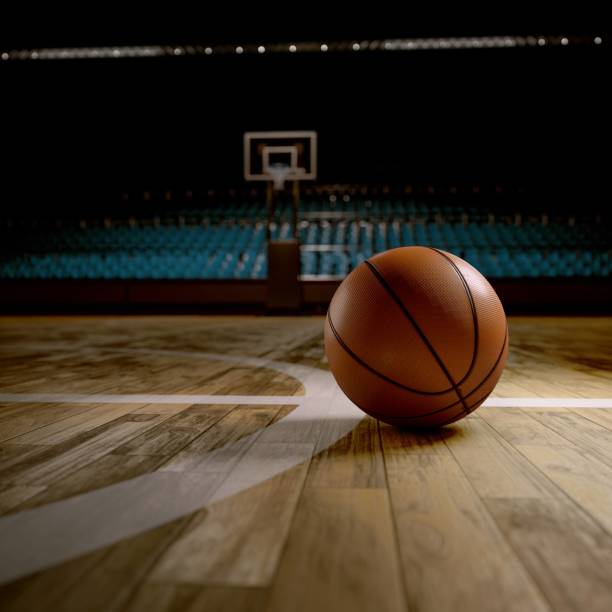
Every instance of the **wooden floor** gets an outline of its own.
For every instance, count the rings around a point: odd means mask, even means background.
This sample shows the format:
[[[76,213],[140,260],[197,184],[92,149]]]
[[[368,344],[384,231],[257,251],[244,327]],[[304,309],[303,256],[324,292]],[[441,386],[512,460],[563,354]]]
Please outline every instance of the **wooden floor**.
[[[361,415],[339,395],[327,370],[322,344],[322,318],[188,317],[0,317],[0,577],[1,611],[197,611],[336,612],[420,610],[612,611],[612,408],[612,380],[612,318],[511,318],[509,365],[493,396],[502,407],[485,406],[459,423],[425,435],[401,431]],[[317,408],[329,401],[329,413]]]

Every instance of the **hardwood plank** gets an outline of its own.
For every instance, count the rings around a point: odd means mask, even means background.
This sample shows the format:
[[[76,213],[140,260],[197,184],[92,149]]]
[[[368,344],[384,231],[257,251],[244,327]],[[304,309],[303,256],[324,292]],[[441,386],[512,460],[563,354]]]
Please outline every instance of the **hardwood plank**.
[[[0,607],[8,612],[17,611],[66,611],[111,612],[123,609],[129,598],[154,561],[186,522],[187,518],[168,524],[112,546],[107,547],[27,577],[0,588]]]
[[[310,488],[303,493],[280,565],[278,574],[272,586],[266,612],[304,611],[333,612],[358,611],[400,612],[406,609],[387,493],[379,489],[324,489]]]
[[[239,492],[209,506],[207,512],[196,515],[186,530],[169,549],[152,572],[151,579],[155,581],[251,586],[264,586],[270,582],[279,558],[305,477],[312,445],[254,444],[234,470],[230,487],[222,496],[232,493],[231,487],[237,487]],[[263,468],[266,462],[279,466],[279,475],[243,491],[241,485]],[[303,459],[303,463],[284,471],[283,464],[294,465],[296,455]]]
[[[461,609],[514,610],[547,610],[548,605],[499,530],[481,500],[476,494],[453,457],[443,455],[386,453],[385,436],[383,444],[392,505],[402,559],[409,609],[444,611]]]
[[[312,404],[319,403],[317,399],[310,400],[310,404],[306,403],[302,406],[308,408],[308,418],[312,419],[313,425],[308,435],[315,435],[320,432],[316,441],[316,453],[321,452],[353,430],[359,427],[361,422],[367,416],[362,412],[336,387],[331,397],[331,401],[326,401],[321,405],[325,407],[322,415],[313,409]],[[331,382],[319,381],[317,385],[321,385],[320,393]],[[333,404],[333,418],[329,413]]]
[[[273,428],[266,429],[262,434],[261,440],[265,442],[302,443],[311,443],[317,445],[321,444],[321,448],[325,448],[324,439],[325,428],[334,441],[338,437],[335,433],[336,422],[328,419],[329,409],[329,400],[325,398],[309,398],[304,400],[302,417],[280,422]],[[354,419],[355,425],[362,419],[361,414],[358,419]]]
[[[529,411],[526,412],[518,408],[483,408],[478,411],[478,415],[489,424],[506,440],[513,445],[527,445],[531,444],[553,446],[572,446],[569,441],[550,429],[538,422],[528,418]]]
[[[578,414],[584,418],[589,420],[611,431],[612,431],[612,411],[608,409],[573,409],[573,412]]]
[[[116,455],[114,451],[99,458],[44,488],[37,494],[30,497],[19,505],[18,509],[22,510],[36,507],[107,486],[151,472],[158,468],[166,458],[162,456],[134,456]]]
[[[583,452],[576,448],[555,446],[516,445],[517,449],[543,473],[612,534],[612,514],[609,510],[612,506],[612,468],[602,462],[594,455],[587,452]]]
[[[109,381],[103,382],[94,382],[90,374],[83,377],[75,376],[71,382],[61,378],[55,380],[47,376],[27,378],[17,383],[9,385],[2,385],[2,392],[7,393],[81,393],[85,394],[92,393],[109,393],[116,392],[116,385]],[[77,360],[80,357],[76,354],[73,359]]]
[[[187,522],[188,518],[183,518],[119,543],[106,549],[104,554],[98,563],[81,576],[78,582],[72,584],[62,596],[60,601],[54,603],[52,609],[64,612],[79,612],[83,610],[90,612],[114,612],[124,609],[137,586],[145,576],[158,557]]]
[[[187,446],[192,441],[216,423],[231,411],[234,406],[228,405],[192,405],[178,414],[174,415],[117,448],[114,452],[119,454],[158,455],[173,456]]]
[[[528,414],[533,419],[557,433],[577,446],[594,454],[612,468],[612,431],[587,418],[568,410],[548,412],[530,410]]]
[[[139,587],[137,591],[130,599],[124,612],[188,612],[194,609],[194,604],[204,587],[189,585],[182,585],[145,583]],[[204,606],[200,606],[196,609],[202,610]]]
[[[360,422],[357,427],[332,446],[325,449],[312,458],[306,482],[306,487],[357,488],[386,488],[386,482],[377,424],[377,420],[367,417]]]
[[[135,405],[131,413],[133,414],[146,413],[153,413],[170,416],[179,414],[194,404],[174,404],[170,403],[164,404],[157,403],[155,404],[146,404],[140,407]]]
[[[295,379],[270,369],[228,364],[199,357],[195,359],[184,355],[164,355],[142,352],[121,353],[110,348],[106,351],[100,346],[97,354],[87,350],[79,352],[73,348],[62,356],[62,362],[51,362],[46,355],[37,361],[27,360],[17,372],[4,372],[4,381],[0,380],[0,388],[7,393],[41,392],[52,393],[207,393],[229,394],[233,388],[234,393],[241,394],[246,390],[256,393],[277,394],[282,395],[304,392],[301,383]],[[17,375],[19,382],[7,383]]]
[[[31,456],[5,469],[0,472],[0,482],[16,484],[47,485],[60,479],[115,449],[127,440],[155,425],[159,418],[157,415],[149,415],[142,414],[132,416],[130,421],[123,417],[92,430],[81,443],[78,437],[74,442],[70,441],[45,448],[42,452]]]
[[[6,585],[0,585],[0,608],[5,612],[44,612],[48,610],[55,610],[57,605],[71,586],[79,581],[87,572],[91,571],[106,554],[107,550],[100,550],[88,555],[72,560],[47,570],[25,577]]]
[[[534,363],[529,363],[529,365],[522,366],[515,376],[507,376],[506,385],[511,384],[516,390],[523,389],[522,393],[514,393],[511,395],[534,397],[556,397],[560,396],[574,398],[582,397],[576,386],[564,384],[563,378],[546,378],[547,367]]]
[[[32,403],[30,404],[13,404],[13,410],[0,409],[0,443],[39,428],[88,410],[91,405],[83,404],[58,404]]]
[[[282,395],[303,394],[303,386],[298,380],[268,368],[258,367],[244,367],[234,366],[225,377],[221,377],[216,381],[219,385],[217,394],[262,394],[271,395],[275,394]]]
[[[514,372],[510,369],[512,365],[508,364],[491,395],[493,397],[522,397],[539,396],[539,394],[534,392],[527,384],[521,384],[522,380],[522,376],[520,376],[520,372]],[[513,356],[511,352],[509,356]]]
[[[90,406],[85,410],[56,422],[40,427],[29,433],[13,438],[11,442],[19,444],[33,444],[50,445],[59,444],[82,433],[92,430],[99,426],[110,422],[133,411],[139,405],[129,404],[96,404]]]
[[[46,451],[45,447],[33,445],[22,445],[7,443],[0,445],[0,474],[11,467],[28,459],[31,460],[35,457],[42,455]]]
[[[542,499],[485,499],[487,506],[501,530],[508,539],[520,558],[551,604],[552,609],[560,611],[588,610],[605,612],[609,611],[612,598],[612,583],[609,569],[612,563],[612,538],[568,500],[550,498]]]
[[[265,432],[265,428],[273,422],[283,407],[275,405],[237,406],[221,405],[216,407],[226,412],[223,418],[219,419],[215,425],[196,438],[180,452],[175,455],[165,463],[162,469],[172,471],[185,471],[190,470],[227,472],[241,456],[236,445],[241,442],[244,453],[255,440],[253,436],[257,434],[258,439]]]
[[[235,587],[215,586],[201,587],[185,585],[146,584],[139,591],[124,612],[261,612],[265,603],[266,589],[250,587]]]
[[[296,407],[295,405],[284,405],[279,407],[278,411],[270,423],[270,425],[276,423],[281,420],[285,417],[289,415]]]
[[[557,382],[560,390],[555,395],[565,397],[573,391],[589,397],[610,397],[612,386],[612,365],[608,348],[612,345],[612,326],[610,317],[511,317],[509,321],[511,344],[511,359],[506,369],[510,372],[515,371],[519,377],[531,373],[537,373],[532,387],[537,394],[539,381]]]
[[[555,610],[579,610],[588,600],[590,609],[605,609],[611,600],[612,586],[607,568],[612,560],[612,538],[534,466],[482,419],[469,419],[463,422],[465,435],[447,439],[447,444],[474,488],[483,499],[488,510],[523,564]],[[526,428],[530,420],[525,414]]]
[[[20,506],[24,502],[30,499],[46,489],[45,487],[39,486],[13,485],[0,485],[0,515],[6,514]]]
[[[6,425],[7,420],[10,424],[10,421],[28,413],[30,409],[41,404],[38,403],[19,403],[17,404],[13,402],[0,402],[0,426]]]
[[[550,417],[550,413],[538,420],[532,417],[532,411],[504,411],[510,414],[492,413],[487,410],[483,412],[483,416],[498,432],[547,477],[612,534],[612,517],[608,510],[612,503],[612,468],[599,458],[590,448],[583,450],[568,439],[543,424],[542,419]]]
[[[550,496],[550,487],[541,474],[536,472],[531,464],[482,419],[476,417],[463,419],[455,428],[455,435],[446,437],[445,443],[472,485],[481,497],[498,498],[538,498]]]
[[[384,440],[384,455],[399,454],[399,455],[412,454],[422,454],[449,455],[449,450],[443,441],[447,438],[456,435],[458,426],[455,424],[436,429],[419,431],[413,431],[406,429],[400,429],[384,423],[380,421],[379,426],[381,438]]]

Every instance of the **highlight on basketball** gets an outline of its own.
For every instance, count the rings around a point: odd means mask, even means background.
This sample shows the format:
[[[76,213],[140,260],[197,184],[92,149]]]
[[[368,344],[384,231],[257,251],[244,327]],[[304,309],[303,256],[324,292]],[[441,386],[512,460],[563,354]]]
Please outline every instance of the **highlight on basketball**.
[[[451,254],[431,247],[410,246],[393,249],[380,253],[358,266],[340,285],[330,304],[325,324],[325,345],[330,368],[338,384],[353,402],[371,416],[400,427],[429,427],[443,425],[464,417],[481,405],[494,388],[502,372],[508,352],[508,338],[506,318],[501,303],[491,286],[481,274],[466,262]]]
[[[473,21],[390,17],[369,6],[367,19],[351,13],[339,21],[298,4],[268,18],[258,4],[251,19],[238,4],[222,18],[208,6],[190,19],[168,4],[157,19],[153,5],[131,20],[127,13],[84,7],[79,15],[51,6],[0,19],[0,82],[4,125],[0,179],[0,611],[5,612],[379,612],[612,611],[612,228],[605,152],[607,41],[601,18],[577,7],[566,20],[558,7],[541,22],[504,16],[486,28]]]

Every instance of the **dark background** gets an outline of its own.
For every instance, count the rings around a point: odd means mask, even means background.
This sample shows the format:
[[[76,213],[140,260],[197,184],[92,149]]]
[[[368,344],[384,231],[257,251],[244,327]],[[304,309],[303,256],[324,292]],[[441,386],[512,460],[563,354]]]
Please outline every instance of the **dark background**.
[[[145,58],[113,60],[21,61],[0,63],[4,128],[2,143],[2,210],[22,201],[37,209],[82,206],[113,200],[123,191],[201,189],[242,185],[242,133],[247,130],[313,129],[319,131],[320,182],[518,185],[537,197],[599,206],[606,190],[601,150],[605,145],[604,107],[610,106],[604,86],[606,43],[599,46],[423,51]],[[3,27],[3,49],[131,44],[240,44],[308,40],[346,40],[422,36],[505,35],[603,35],[592,25],[578,20],[534,26],[527,24],[486,27],[406,26],[364,20],[349,27],[330,23],[281,27],[254,23],[239,25],[225,19],[209,20],[206,25],[163,20],[146,28],[116,22],[110,26],[92,14],[77,27]]]

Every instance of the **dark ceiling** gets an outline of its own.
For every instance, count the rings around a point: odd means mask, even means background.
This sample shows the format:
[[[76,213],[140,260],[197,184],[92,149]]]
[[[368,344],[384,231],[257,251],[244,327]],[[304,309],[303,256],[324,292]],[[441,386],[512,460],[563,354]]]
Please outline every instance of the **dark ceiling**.
[[[277,7],[268,3],[255,3],[255,8],[233,4],[227,9],[207,3],[202,4],[199,10],[187,13],[167,3],[158,8],[151,4],[144,10],[111,10],[92,3],[81,3],[81,8],[59,8],[56,2],[46,7],[33,9],[28,3],[12,12],[4,11],[0,23],[0,48],[25,48],[55,46],[130,45],[146,44],[231,43],[313,40],[353,40],[404,37],[426,37],[560,34],[565,35],[600,35],[602,16],[586,10],[564,10],[558,7],[539,16],[533,5],[522,14],[516,9],[509,13],[496,5],[495,14],[487,15],[480,10],[470,12],[463,3],[453,10],[431,9],[429,14],[403,3],[394,13],[370,7],[331,12],[328,4],[323,11],[311,3],[285,3]]]
[[[242,178],[242,132],[261,129],[316,129],[320,138],[320,179],[327,182],[396,181],[485,181],[535,185],[544,192],[602,192],[605,180],[604,162],[600,150],[608,100],[602,77],[606,44],[548,48],[469,50],[403,53],[287,54],[80,61],[0,62],[3,85],[3,116],[9,119],[0,152],[4,157],[2,188],[10,189],[12,199],[31,192],[36,200],[80,198],[83,188],[90,194],[131,189],[240,184]],[[465,18],[445,22],[411,18],[409,12],[401,17],[346,14],[343,19],[310,15],[298,18],[296,4],[274,14],[276,21],[257,14],[234,19],[210,11],[198,17],[147,11],[140,16],[94,12],[89,8],[63,15],[50,9],[28,21],[24,16],[0,19],[0,48],[23,48],[153,44],[209,44],[312,40],[357,40],[382,38],[526,34],[603,35],[590,20],[571,15],[543,20],[498,19],[483,27]]]

